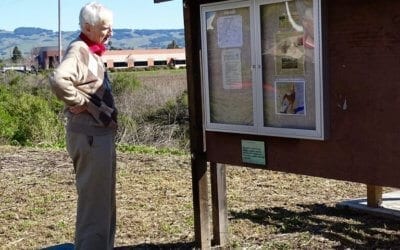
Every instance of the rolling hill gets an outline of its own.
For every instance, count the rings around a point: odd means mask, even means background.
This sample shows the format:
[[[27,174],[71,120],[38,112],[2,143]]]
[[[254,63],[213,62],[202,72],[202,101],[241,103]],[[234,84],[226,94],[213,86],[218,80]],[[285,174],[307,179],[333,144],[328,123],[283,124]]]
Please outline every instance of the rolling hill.
[[[166,48],[174,39],[179,47],[184,47],[184,29],[154,29],[156,30],[148,29],[114,29],[111,44],[114,49],[131,49],[162,48]],[[14,47],[17,46],[22,53],[24,57],[29,57],[33,48],[45,46],[58,46],[58,31],[54,31],[35,27],[20,27],[12,31],[0,30],[0,59],[6,59],[10,58]],[[80,34],[78,30],[76,31],[62,31],[62,46],[65,47]]]

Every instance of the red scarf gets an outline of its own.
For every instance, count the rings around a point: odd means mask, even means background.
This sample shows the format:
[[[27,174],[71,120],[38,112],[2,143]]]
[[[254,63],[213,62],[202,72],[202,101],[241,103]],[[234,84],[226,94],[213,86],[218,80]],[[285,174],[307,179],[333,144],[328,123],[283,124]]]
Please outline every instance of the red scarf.
[[[79,37],[87,44],[91,52],[96,54],[100,56],[102,56],[106,49],[106,46],[103,44],[95,43],[90,40],[89,39],[87,36],[82,33],[80,33]]]

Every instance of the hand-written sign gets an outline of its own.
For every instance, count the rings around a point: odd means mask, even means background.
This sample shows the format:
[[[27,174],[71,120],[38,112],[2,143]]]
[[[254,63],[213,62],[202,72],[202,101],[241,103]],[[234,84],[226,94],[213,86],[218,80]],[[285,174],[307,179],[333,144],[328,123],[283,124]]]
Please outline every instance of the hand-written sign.
[[[242,161],[245,163],[264,165],[266,164],[265,147],[265,143],[262,141],[241,140],[242,152]]]

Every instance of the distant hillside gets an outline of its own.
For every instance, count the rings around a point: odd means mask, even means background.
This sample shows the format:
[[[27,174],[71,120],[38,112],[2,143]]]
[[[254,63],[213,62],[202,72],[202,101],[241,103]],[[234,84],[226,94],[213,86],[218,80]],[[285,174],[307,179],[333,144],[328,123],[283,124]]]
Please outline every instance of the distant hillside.
[[[119,49],[129,49],[162,48],[166,48],[174,39],[179,47],[184,47],[184,29],[167,29],[161,30],[139,29],[113,29],[113,37],[111,41],[112,47]],[[12,51],[15,46],[18,46],[24,57],[30,57],[32,48],[46,46],[58,46],[58,31],[49,30],[33,27],[20,27],[12,31],[0,30],[0,58],[5,59],[11,57]],[[74,39],[79,35],[79,31],[62,31],[62,44],[64,48]]]

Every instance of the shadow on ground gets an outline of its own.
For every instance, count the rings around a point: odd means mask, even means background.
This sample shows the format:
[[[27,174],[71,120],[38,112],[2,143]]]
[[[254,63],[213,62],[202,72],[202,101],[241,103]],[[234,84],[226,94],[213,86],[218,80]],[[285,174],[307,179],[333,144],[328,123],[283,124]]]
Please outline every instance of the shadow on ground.
[[[152,244],[143,244],[132,246],[123,246],[115,247],[114,250],[154,250],[158,249],[159,250],[176,249],[180,249],[184,250],[188,249],[193,249],[195,248],[195,244],[194,242],[192,243],[180,243]],[[64,243],[66,244],[61,244],[44,248],[41,250],[74,250],[74,245],[71,243]]]
[[[229,210],[229,219],[232,224],[237,220],[247,220],[265,227],[274,227],[274,235],[288,235],[298,233],[307,233],[313,236],[319,236],[332,241],[340,242],[339,249],[400,249],[400,221],[376,216],[351,210],[345,207],[334,207],[323,204],[309,204],[311,205],[298,204],[296,208],[290,209],[283,207],[260,208],[240,211]],[[115,250],[132,250],[175,249],[195,249],[195,242],[184,242],[178,243],[142,244],[116,247]],[[43,249],[44,250],[68,250],[73,249],[73,244],[65,244]],[[285,239],[282,236],[280,240]]]
[[[294,211],[281,207],[277,207],[239,211],[230,211],[230,221],[246,219],[258,224],[266,226],[273,226],[277,229],[275,234],[286,234],[303,232],[307,232],[313,235],[318,235],[330,240],[342,242],[340,247],[360,249],[383,248],[398,249],[400,246],[400,236],[398,233],[400,230],[400,225],[399,220],[378,217],[372,215],[354,211],[344,207],[330,207],[324,204],[309,204],[311,205],[297,204],[301,211]]]

